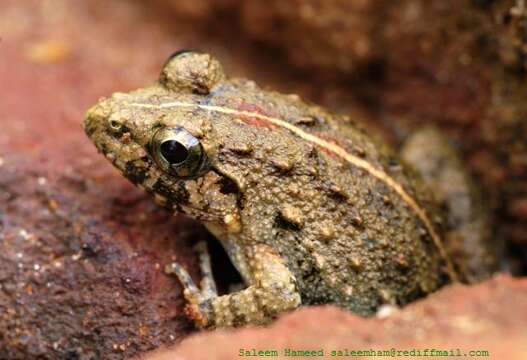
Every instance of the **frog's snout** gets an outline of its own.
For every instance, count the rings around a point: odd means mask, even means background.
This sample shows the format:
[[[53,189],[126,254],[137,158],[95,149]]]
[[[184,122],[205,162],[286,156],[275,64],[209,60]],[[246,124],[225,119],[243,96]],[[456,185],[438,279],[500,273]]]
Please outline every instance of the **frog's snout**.
[[[100,152],[106,155],[112,148],[111,144],[116,141],[114,139],[110,139],[112,130],[112,125],[116,128],[120,126],[117,122],[113,123],[111,120],[112,111],[111,107],[107,106],[107,100],[103,100],[90,108],[86,113],[83,125],[85,132]]]
[[[109,111],[99,103],[90,108],[86,113],[83,125],[85,131],[88,136],[93,140],[94,140],[93,136],[97,134],[97,132],[101,131],[104,124],[107,120],[109,115]]]

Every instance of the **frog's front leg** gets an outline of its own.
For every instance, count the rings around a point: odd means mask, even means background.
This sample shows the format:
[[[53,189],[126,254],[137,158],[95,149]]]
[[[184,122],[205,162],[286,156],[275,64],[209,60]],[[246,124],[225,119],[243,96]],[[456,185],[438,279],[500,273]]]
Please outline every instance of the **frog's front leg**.
[[[201,290],[194,283],[186,271],[175,262],[167,267],[166,272],[176,274],[184,287],[184,295],[188,303],[186,307],[186,313],[200,328],[225,327],[265,323],[271,320],[280,313],[297,308],[301,302],[300,295],[297,290],[295,277],[285,265],[281,257],[269,246],[262,244],[247,246],[245,256],[246,264],[251,275],[251,283],[246,289],[227,295],[217,296],[214,283],[210,269],[210,261],[205,246],[199,246],[200,256],[200,264],[203,277]]]

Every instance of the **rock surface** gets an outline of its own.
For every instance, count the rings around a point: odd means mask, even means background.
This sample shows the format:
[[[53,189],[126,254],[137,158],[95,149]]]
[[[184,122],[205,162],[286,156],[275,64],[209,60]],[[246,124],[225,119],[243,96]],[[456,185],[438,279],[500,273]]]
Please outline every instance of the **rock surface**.
[[[142,2],[3,0],[0,15],[0,359],[40,358],[122,359],[176,343],[194,331],[182,312],[183,300],[179,284],[159,270],[174,257],[186,265],[197,280],[199,275],[192,243],[207,236],[194,222],[170,216],[129,184],[95,150],[80,127],[86,109],[100,97],[116,91],[137,88],[154,81],[167,55],[180,48],[200,48],[218,55],[230,74],[247,77],[283,92],[291,92],[366,121],[395,140],[411,128],[430,121],[443,126],[459,144],[468,165],[480,178],[494,210],[495,239],[507,241],[514,256],[503,261],[519,274],[527,272],[527,184],[527,129],[523,65],[525,56],[521,35],[526,19],[512,2],[464,1],[463,11],[452,15],[439,5],[422,8],[420,0],[405,0],[406,7],[390,7],[390,36],[349,69],[370,67],[374,71],[351,77],[334,68],[339,81],[328,80],[328,63],[313,64],[301,71],[280,60],[298,32],[311,31],[310,23],[300,23],[270,47],[261,45],[260,27],[248,32],[246,22],[255,15],[238,0],[196,0]],[[217,336],[241,345],[248,333],[246,345],[282,330],[284,341],[293,329],[305,330],[305,339],[296,338],[298,346],[310,343],[344,346],[378,344],[391,339],[402,346],[416,344],[420,336],[441,340],[440,344],[478,344],[513,349],[525,335],[525,309],[514,299],[524,299],[525,281],[502,277],[477,287],[447,289],[385,320],[363,320],[330,308],[305,309],[288,316],[269,329],[248,329],[241,332],[204,335],[183,343],[181,355]],[[432,327],[459,299],[457,327],[484,326],[480,341],[449,323]],[[361,5],[361,24],[378,22],[376,7],[391,1]],[[357,30],[352,23],[349,28],[375,46],[368,25]],[[226,285],[232,274],[219,256],[220,282]],[[352,48],[333,46],[330,53],[352,54]],[[278,13],[269,3],[264,25]],[[418,9],[424,17],[396,17],[416,13],[407,9]],[[308,46],[324,46],[324,35]],[[321,33],[333,29],[319,23]],[[426,313],[429,302],[437,315]],[[286,6],[283,1],[273,1],[274,6]],[[390,323],[393,330],[378,330]],[[474,321],[479,312],[483,325]],[[280,16],[297,13],[283,10]],[[323,340],[320,329],[329,334]],[[469,320],[461,320],[465,310]]]
[[[235,331],[218,331],[194,335],[186,339],[175,350],[161,350],[147,357],[148,360],[189,359],[197,360],[204,359],[218,360],[239,358],[240,351],[251,353],[259,351],[278,351],[279,358],[292,358],[284,356],[286,349],[296,350],[324,351],[324,358],[339,358],[331,355],[331,351],[374,351],[405,351],[419,350],[424,354],[425,349],[459,352],[462,357],[477,358],[473,351],[489,352],[487,357],[482,353],[481,358],[521,360],[527,357],[527,329],[524,322],[527,317],[527,281],[500,275],[484,283],[470,287],[458,285],[445,288],[433,296],[410,305],[401,311],[384,312],[383,318],[364,319],[329,306],[303,309],[284,316],[267,328],[248,328]]]

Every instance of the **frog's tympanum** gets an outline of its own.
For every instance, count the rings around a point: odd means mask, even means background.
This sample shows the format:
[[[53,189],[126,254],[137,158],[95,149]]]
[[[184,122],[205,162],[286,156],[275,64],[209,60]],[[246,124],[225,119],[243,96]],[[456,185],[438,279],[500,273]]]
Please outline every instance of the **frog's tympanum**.
[[[433,291],[450,281],[482,279],[492,271],[495,262],[487,240],[484,213],[474,200],[475,191],[447,142],[433,130],[425,130],[410,137],[400,157],[346,117],[333,114],[296,96],[263,90],[252,81],[226,78],[219,62],[207,53],[178,52],[165,63],[158,81],[154,85],[128,93],[116,93],[92,107],[85,118],[85,131],[98,148],[126,178],[152,195],[156,202],[172,211],[186,214],[202,223],[221,243],[247,286],[242,290],[218,297],[205,245],[198,246],[203,279],[198,288],[183,267],[176,263],[167,266],[167,272],[173,272],[184,286],[188,314],[199,327],[218,327],[265,323],[277,315],[302,305],[331,303],[365,316],[373,314],[383,304],[403,305]]]

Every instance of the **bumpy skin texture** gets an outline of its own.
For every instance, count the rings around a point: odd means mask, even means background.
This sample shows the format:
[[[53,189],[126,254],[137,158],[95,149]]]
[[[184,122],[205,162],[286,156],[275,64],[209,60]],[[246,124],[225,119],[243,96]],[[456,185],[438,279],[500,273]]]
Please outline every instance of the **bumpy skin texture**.
[[[84,129],[98,148],[127,178],[153,195],[157,202],[172,210],[185,213],[203,223],[222,243],[247,286],[244,290],[218,298],[211,278],[208,258],[201,246],[202,271],[204,276],[200,290],[178,264],[173,264],[166,269],[176,274],[185,287],[188,313],[200,327],[228,326],[266,322],[281,313],[301,305],[331,303],[363,315],[371,315],[383,303],[404,304],[436,289],[457,275],[441,242],[441,219],[417,175],[403,166],[391,151],[371,138],[347,118],[334,115],[317,106],[303,102],[297,96],[265,91],[250,81],[226,78],[217,60],[207,54],[187,52],[179,54],[168,60],[157,84],[129,93],[117,93],[88,110]],[[183,128],[199,141],[205,161],[196,171],[183,179],[160,165],[156,135],[160,131]]]

